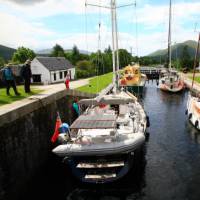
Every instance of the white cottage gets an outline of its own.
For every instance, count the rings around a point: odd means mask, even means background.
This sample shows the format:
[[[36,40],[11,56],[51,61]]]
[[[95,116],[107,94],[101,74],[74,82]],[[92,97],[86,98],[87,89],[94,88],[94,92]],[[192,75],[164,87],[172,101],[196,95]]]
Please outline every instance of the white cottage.
[[[39,83],[48,84],[60,82],[64,81],[65,78],[67,74],[69,75],[70,79],[74,79],[75,77],[75,67],[67,60],[63,57],[35,57],[31,63],[31,67],[32,73],[33,83]]]

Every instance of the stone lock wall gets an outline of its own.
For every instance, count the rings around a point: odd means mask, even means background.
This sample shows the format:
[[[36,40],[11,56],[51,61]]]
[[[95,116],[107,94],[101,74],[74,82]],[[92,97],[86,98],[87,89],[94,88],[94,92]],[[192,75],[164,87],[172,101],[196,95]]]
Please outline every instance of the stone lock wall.
[[[94,96],[87,94],[71,90],[65,91],[43,98],[45,99],[36,100],[29,104],[10,113],[6,113],[4,116],[0,116],[0,199],[4,200],[17,199],[20,192],[26,185],[26,184],[31,178],[47,161],[48,155],[51,151],[51,145],[50,139],[54,131],[56,119],[56,112],[59,110],[62,121],[71,124],[73,120],[72,104],[74,97],[85,98],[90,98]]]

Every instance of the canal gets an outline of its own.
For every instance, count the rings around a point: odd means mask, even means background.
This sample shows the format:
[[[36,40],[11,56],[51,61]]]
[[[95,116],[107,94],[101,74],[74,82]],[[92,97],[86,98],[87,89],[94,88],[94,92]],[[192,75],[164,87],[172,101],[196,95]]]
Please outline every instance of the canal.
[[[171,94],[165,93],[156,88],[156,84],[149,82],[146,88],[145,94],[143,98],[144,107],[150,118],[151,125],[148,131],[149,135],[143,150],[143,155],[128,176],[116,183],[105,185],[89,185],[80,183],[74,179],[68,167],[61,163],[60,159],[50,153],[49,157],[49,161],[39,173],[32,180],[28,185],[28,190],[24,191],[22,199],[69,200],[136,200],[169,200],[173,199],[182,200],[200,200],[200,134],[188,122],[185,113],[188,91],[178,94]]]

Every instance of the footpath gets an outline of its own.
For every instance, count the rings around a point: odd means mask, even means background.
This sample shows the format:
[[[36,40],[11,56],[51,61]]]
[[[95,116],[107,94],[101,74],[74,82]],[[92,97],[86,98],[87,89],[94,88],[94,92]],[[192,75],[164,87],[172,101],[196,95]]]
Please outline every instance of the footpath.
[[[63,91],[66,90],[65,84],[63,83],[57,83],[59,84],[43,85],[35,85],[30,87],[41,90],[42,90],[42,92],[38,94],[30,96],[21,100],[13,102],[13,103],[0,106],[0,116],[12,111],[15,110],[19,109],[19,108],[31,103],[35,101],[39,101],[49,96]],[[86,85],[89,83],[89,79],[81,79],[83,80],[71,81],[70,84],[70,90]]]

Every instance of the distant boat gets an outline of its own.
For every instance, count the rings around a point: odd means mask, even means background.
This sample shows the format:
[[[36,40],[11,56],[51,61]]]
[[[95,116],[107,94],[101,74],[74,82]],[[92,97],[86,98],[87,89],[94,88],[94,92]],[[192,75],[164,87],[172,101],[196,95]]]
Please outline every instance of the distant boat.
[[[166,73],[162,73],[160,78],[158,87],[162,90],[165,91],[175,93],[182,91],[184,88],[184,82],[181,78],[176,70],[172,70],[171,63],[171,0],[170,0],[169,13],[169,26],[168,43],[168,67],[165,72]]]
[[[192,92],[193,88],[194,81],[195,75],[196,67],[198,64],[199,47],[200,45],[200,32],[199,34],[198,43],[196,51],[195,59],[194,64],[193,77],[191,91],[188,96],[187,107],[186,113],[190,122],[194,125],[196,129],[200,130],[200,96],[194,92]]]
[[[118,50],[117,28],[116,17],[116,5],[115,0],[111,0],[112,29],[113,59],[113,83],[114,87],[109,94],[103,94],[93,99],[84,99],[79,101],[79,107],[83,105],[88,108],[74,121],[70,127],[69,138],[64,134],[60,134],[59,140],[63,142],[51,151],[57,155],[63,158],[70,166],[74,175],[83,182],[98,183],[112,182],[121,178],[127,174],[131,168],[133,164],[134,157],[141,148],[145,142],[145,137],[148,119],[143,108],[134,95],[119,89],[119,82],[118,78],[119,68],[119,62],[117,54]],[[115,57],[117,61],[115,64]]]
[[[134,94],[138,95],[142,95],[144,87],[145,87],[146,80],[147,78],[145,74],[141,74],[140,68],[139,64],[132,64],[127,66],[121,71],[120,86],[121,87],[123,87],[128,91]]]

